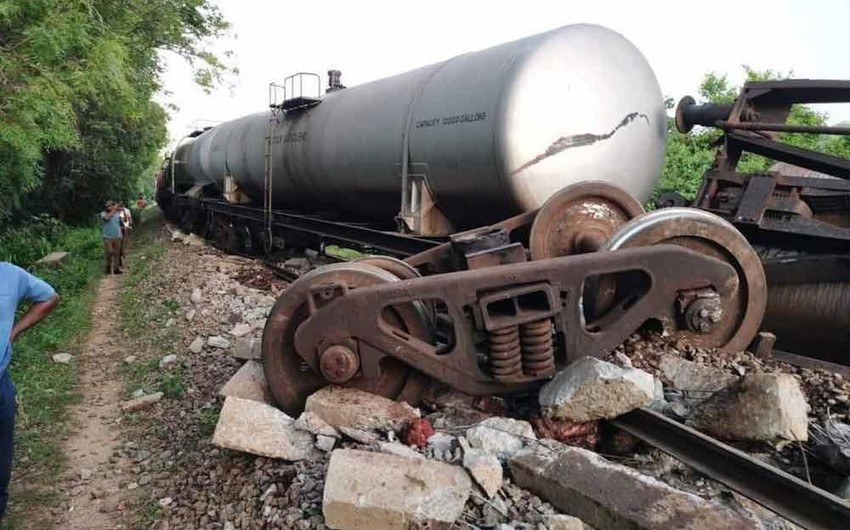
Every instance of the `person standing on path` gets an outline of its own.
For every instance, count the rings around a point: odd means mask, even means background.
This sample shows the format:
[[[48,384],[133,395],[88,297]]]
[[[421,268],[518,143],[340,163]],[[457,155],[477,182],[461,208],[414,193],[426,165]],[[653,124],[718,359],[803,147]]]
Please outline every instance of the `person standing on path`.
[[[114,201],[108,201],[104,211],[100,213],[100,217],[103,223],[102,228],[102,237],[106,258],[106,263],[105,274],[122,274],[119,263],[121,242],[122,242],[121,211],[118,206]]]
[[[123,201],[118,201],[118,208],[120,213],[121,227],[121,233],[122,237],[120,246],[119,259],[119,267],[124,267],[124,262],[126,247],[130,233],[133,227],[133,222],[131,210],[125,207]]]
[[[14,447],[15,399],[16,391],[8,370],[14,341],[22,333],[46,317],[57,305],[59,298],[54,289],[48,284],[16,266],[6,262],[0,262],[0,522],[4,518],[8,497],[8,487],[11,475]],[[33,305],[15,322],[15,316],[20,301],[27,301]]]

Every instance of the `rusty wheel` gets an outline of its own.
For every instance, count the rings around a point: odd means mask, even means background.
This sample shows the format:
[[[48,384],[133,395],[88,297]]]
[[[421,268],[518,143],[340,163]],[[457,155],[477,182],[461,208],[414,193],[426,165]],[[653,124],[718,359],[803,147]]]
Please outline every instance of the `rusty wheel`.
[[[288,414],[296,416],[302,412],[307,396],[331,382],[321,373],[313,370],[299,355],[294,346],[294,337],[299,325],[308,318],[308,294],[322,284],[344,285],[348,290],[388,282],[399,281],[394,275],[371,265],[355,263],[341,263],[318,268],[302,276],[292,283],[275,304],[270,314],[263,334],[262,353],[264,369],[271,393],[276,404]],[[428,381],[423,375],[391,357],[384,357],[380,362],[380,377],[367,378],[356,375],[343,384],[392,399],[404,400],[412,404],[417,402]],[[382,316],[387,323],[424,340],[428,340],[431,331],[424,316],[422,307],[418,304],[406,304],[398,307],[387,308]],[[346,348],[340,348],[338,359],[346,361]]]
[[[620,227],[633,218],[645,212],[642,205],[625,191],[611,184],[604,182],[588,181],[566,187],[548,199],[538,212],[532,225],[529,240],[529,249],[533,260],[593,252],[598,251]]]
[[[722,260],[734,267],[738,274],[738,283],[727,297],[715,299],[701,295],[683,302],[689,305],[682,310],[682,321],[673,332],[674,336],[686,339],[695,346],[736,351],[745,349],[757,333],[765,312],[767,295],[765,274],[757,254],[742,234],[730,224],[714,214],[691,208],[667,208],[646,214],[627,223],[609,240],[603,250],[614,250],[660,244],[678,245]],[[601,292],[599,296],[605,298],[608,294]]]
[[[354,259],[355,263],[371,265],[391,273],[399,279],[404,280],[422,277],[421,275],[414,267],[403,261],[394,257],[377,255],[369,255]]]

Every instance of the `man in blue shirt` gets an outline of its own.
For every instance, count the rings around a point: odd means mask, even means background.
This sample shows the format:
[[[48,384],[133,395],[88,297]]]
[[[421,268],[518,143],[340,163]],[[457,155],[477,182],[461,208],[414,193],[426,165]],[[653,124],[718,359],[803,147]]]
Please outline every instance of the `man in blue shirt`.
[[[104,210],[100,215],[102,222],[102,239],[106,255],[106,274],[122,274],[119,263],[122,237],[121,220],[120,218],[121,210],[114,201],[108,201]]]
[[[59,299],[54,289],[48,284],[16,266],[6,262],[0,262],[0,522],[5,514],[12,463],[15,413],[15,388],[11,380],[8,369],[12,353],[12,344],[19,335],[40,321],[55,308]],[[15,322],[15,316],[20,301],[27,301],[33,305]]]

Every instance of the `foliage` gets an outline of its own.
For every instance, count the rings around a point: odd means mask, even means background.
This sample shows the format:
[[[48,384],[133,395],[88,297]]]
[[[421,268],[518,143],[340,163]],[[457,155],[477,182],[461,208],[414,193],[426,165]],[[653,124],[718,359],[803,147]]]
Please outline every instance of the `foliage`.
[[[59,267],[33,266],[33,272],[53,286],[62,298],[61,303],[46,320],[28,331],[15,343],[11,371],[18,393],[18,410],[16,432],[16,488],[27,487],[25,491],[15,490],[14,508],[9,525],[14,528],[16,519],[27,527],[41,527],[40,515],[47,511],[35,509],[52,499],[50,492],[65,460],[61,447],[67,428],[68,408],[77,398],[75,387],[77,383],[76,361],[66,365],[51,362],[51,354],[62,351],[77,354],[91,322],[90,310],[95,298],[94,283],[101,271],[102,255],[99,231],[92,227],[71,228],[53,219],[41,217],[27,227],[8,231],[0,237],[0,260],[12,259],[20,265],[29,266],[49,251],[61,249],[70,252]]]
[[[675,191],[692,200],[696,195],[702,182],[702,176],[714,159],[715,143],[721,135],[719,130],[699,127],[687,134],[683,134],[677,131],[673,118],[668,118],[668,137],[666,154],[661,179],[655,190],[655,196],[668,191]],[[779,136],[781,141],[797,146],[820,151],[844,158],[850,159],[850,137],[826,137],[821,135],[784,133]],[[732,103],[741,89],[730,84],[726,76],[708,72],[700,85],[698,103]],[[793,105],[786,123],[802,125],[827,125],[828,116],[803,105]],[[771,160],[747,153],[741,159],[738,165],[738,171],[746,173],[767,171],[772,164]],[[772,70],[758,71],[744,65],[747,80],[758,81],[783,79],[791,77]],[[666,102],[669,111],[674,107],[671,99]]]
[[[165,53],[174,53],[192,63],[198,83],[210,88],[228,69],[208,48],[209,40],[223,33],[228,26],[211,0],[0,0],[0,219],[7,219],[13,214],[50,212],[65,220],[85,220],[107,198],[129,199],[139,191],[149,191],[160,148],[166,143],[166,112],[150,98],[160,89]]]

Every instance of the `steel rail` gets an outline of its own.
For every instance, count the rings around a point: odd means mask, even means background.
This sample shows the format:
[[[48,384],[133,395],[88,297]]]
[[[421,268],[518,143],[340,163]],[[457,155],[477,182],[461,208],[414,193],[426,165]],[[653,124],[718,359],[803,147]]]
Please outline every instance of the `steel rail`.
[[[774,467],[753,458],[741,451],[648,409],[639,409],[612,420],[614,425],[691,466],[698,471],[734,490],[798,525],[813,530],[850,529],[850,504],[835,496]]]

